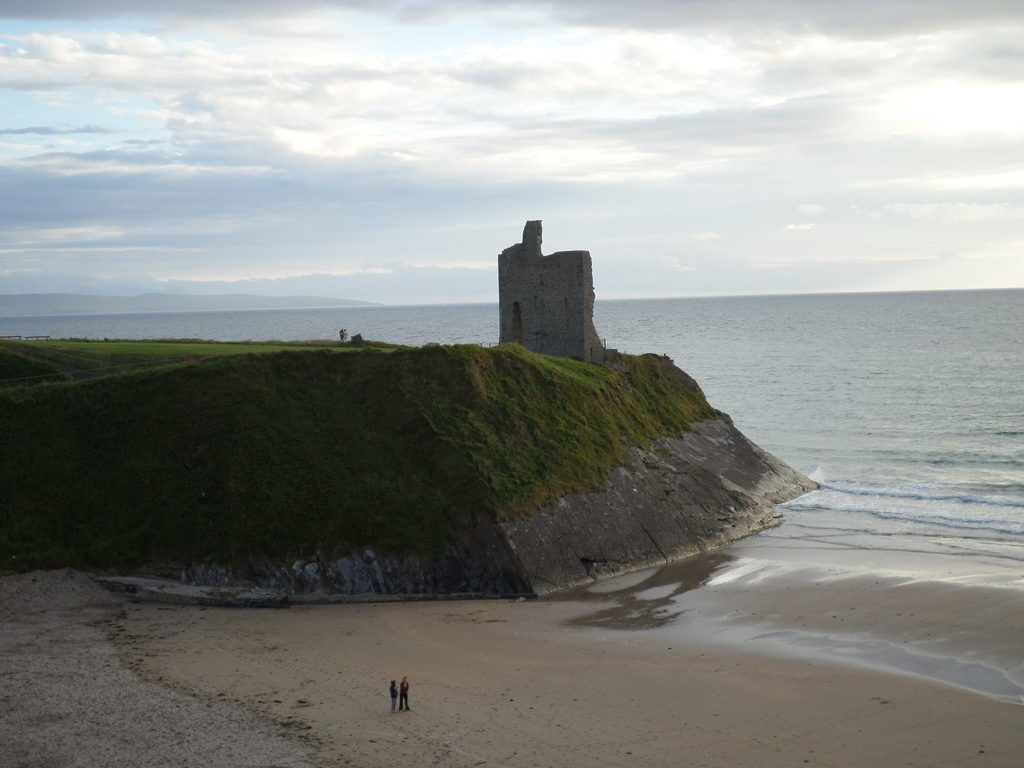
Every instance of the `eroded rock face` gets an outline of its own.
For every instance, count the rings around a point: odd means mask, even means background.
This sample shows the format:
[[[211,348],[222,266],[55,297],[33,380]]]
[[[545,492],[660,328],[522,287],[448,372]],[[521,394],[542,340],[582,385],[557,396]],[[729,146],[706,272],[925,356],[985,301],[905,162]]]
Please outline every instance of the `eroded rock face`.
[[[289,564],[258,559],[231,566],[191,565],[181,577],[186,584],[213,586],[240,582],[286,594],[441,596],[542,594],[665,563],[751,535],[782,521],[774,506],[816,488],[815,483],[747,439],[726,415],[692,424],[687,432],[658,439],[648,449],[629,448],[629,464],[612,468],[604,488],[570,494],[528,516],[516,520],[495,522],[482,515],[461,529],[455,542],[437,559],[383,555],[371,549],[330,557],[320,553]],[[658,364],[684,387],[700,391],[699,384],[664,356]],[[540,229],[527,227],[522,247],[540,253]]]
[[[744,437],[727,416],[695,424],[689,433],[661,439],[646,450],[631,448],[631,464],[611,470],[606,489],[569,494],[531,516],[497,524],[480,517],[440,559],[384,556],[369,549],[333,559],[320,555],[288,564],[257,560],[232,567],[191,565],[182,575],[186,583],[211,586],[240,580],[288,594],[322,592],[334,594],[448,595],[465,594],[494,595],[541,594],[634,570],[663,564],[697,551],[722,545],[779,523],[780,516],[773,506],[815,488],[814,483]]]
[[[306,594],[320,592],[337,595],[384,594],[401,595],[531,595],[532,589],[504,533],[492,521],[481,519],[461,533],[457,542],[451,546],[436,560],[415,556],[398,557],[379,553],[369,548],[334,558],[317,552],[312,558],[283,563],[262,559],[255,559],[229,566],[192,564],[182,572],[182,582],[209,587],[240,582],[289,594]]]
[[[773,506],[815,488],[815,483],[759,448],[739,432],[728,417],[696,423],[690,433],[657,441],[649,450],[631,449],[631,465],[612,470],[606,490],[570,494],[528,518],[501,524],[534,590],[540,594],[647,567],[663,564],[692,552],[718,546],[778,524],[780,516]]]

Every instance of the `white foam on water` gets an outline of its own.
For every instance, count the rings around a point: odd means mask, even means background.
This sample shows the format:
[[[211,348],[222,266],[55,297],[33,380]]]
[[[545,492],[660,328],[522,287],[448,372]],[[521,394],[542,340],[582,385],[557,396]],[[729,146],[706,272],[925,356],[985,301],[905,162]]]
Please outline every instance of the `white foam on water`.
[[[807,528],[831,528],[877,536],[936,537],[937,542],[941,537],[958,535],[973,540],[975,550],[985,550],[981,542],[990,541],[994,550],[1000,548],[1002,543],[1017,543],[1024,537],[1024,498],[1008,495],[997,496],[963,491],[958,486],[932,483],[924,484],[878,485],[854,483],[832,483],[780,507],[787,519]]]

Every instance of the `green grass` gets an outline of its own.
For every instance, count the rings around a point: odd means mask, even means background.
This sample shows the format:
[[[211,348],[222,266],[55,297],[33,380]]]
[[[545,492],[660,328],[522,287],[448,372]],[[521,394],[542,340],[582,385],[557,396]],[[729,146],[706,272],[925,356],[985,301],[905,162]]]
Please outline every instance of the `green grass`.
[[[473,345],[424,348],[327,348],[254,353],[216,354],[185,364],[93,380],[0,391],[0,419],[7,431],[0,448],[0,559],[14,568],[48,565],[123,566],[208,559],[223,562],[254,555],[277,557],[309,555],[316,549],[338,553],[370,545],[385,551],[434,557],[477,515],[503,519],[529,514],[568,491],[600,486],[611,468],[626,459],[625,446],[683,430],[693,421],[715,415],[698,389],[687,384],[664,357],[624,357],[629,372],[533,354],[513,344],[487,350]]]
[[[15,386],[29,386],[46,382],[60,381],[65,379],[65,375],[55,366],[33,356],[24,354],[15,349],[10,349],[0,345],[0,388]]]
[[[261,342],[217,342],[194,339],[133,341],[116,340],[59,339],[46,341],[26,341],[0,340],[0,353],[10,353],[64,372],[94,376],[116,375],[152,366],[173,366],[191,362],[203,357],[254,354],[282,351],[307,351],[313,349],[325,349],[335,351],[352,351],[369,348],[381,351],[389,351],[399,346],[378,342],[369,342],[361,346],[329,340],[292,342],[277,341]],[[8,378],[0,366],[0,386]]]

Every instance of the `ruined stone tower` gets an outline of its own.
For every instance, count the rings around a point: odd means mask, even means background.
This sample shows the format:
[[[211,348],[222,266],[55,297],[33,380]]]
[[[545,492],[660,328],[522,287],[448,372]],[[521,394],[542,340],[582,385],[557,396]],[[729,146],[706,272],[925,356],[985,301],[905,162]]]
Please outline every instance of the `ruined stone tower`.
[[[499,256],[499,287],[500,343],[516,342],[535,352],[599,363],[604,361],[604,349],[593,323],[594,294],[591,257],[588,251],[561,251],[546,256],[541,253],[542,221],[528,221],[524,228],[522,242],[505,249]]]

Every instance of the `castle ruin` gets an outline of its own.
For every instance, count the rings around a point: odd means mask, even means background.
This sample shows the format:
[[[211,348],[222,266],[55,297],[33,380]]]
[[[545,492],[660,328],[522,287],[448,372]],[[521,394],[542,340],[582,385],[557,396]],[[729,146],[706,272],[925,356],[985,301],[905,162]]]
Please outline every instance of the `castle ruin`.
[[[500,343],[516,342],[534,352],[600,363],[604,361],[605,350],[593,324],[594,293],[590,252],[584,250],[556,252],[546,256],[541,253],[542,221],[526,221],[521,242],[503,250],[498,259],[499,279]]]

